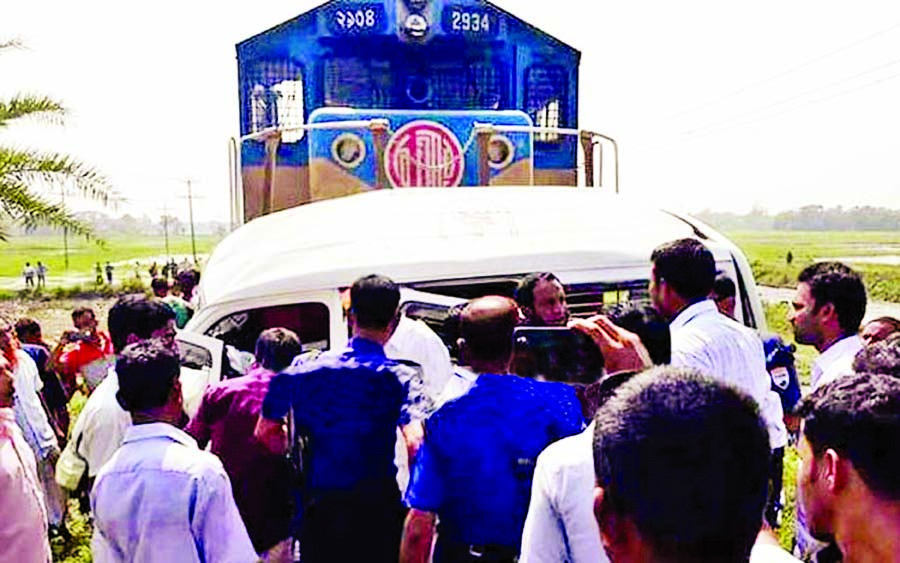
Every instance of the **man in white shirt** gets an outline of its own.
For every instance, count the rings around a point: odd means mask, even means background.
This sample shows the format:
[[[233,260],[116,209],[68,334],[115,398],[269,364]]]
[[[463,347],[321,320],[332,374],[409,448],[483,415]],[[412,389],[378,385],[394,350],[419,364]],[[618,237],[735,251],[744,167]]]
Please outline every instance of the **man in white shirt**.
[[[422,321],[409,318],[401,314],[393,333],[384,347],[385,355],[390,359],[411,361],[421,365],[427,394],[433,398],[438,397],[451,377],[453,371],[448,349],[438,335]]]
[[[118,401],[131,415],[134,424],[128,428],[122,445],[100,471],[91,494],[91,504],[94,517],[93,556],[98,563],[142,561],[146,563],[161,562],[250,563],[258,559],[234,501],[229,479],[220,460],[211,453],[200,450],[194,440],[179,428],[184,420],[183,399],[179,381],[180,361],[177,352],[153,340],[128,346],[117,357],[116,372],[119,383]]]
[[[653,268],[650,284],[650,295],[656,309],[670,321],[672,348],[672,365],[696,369],[722,382],[731,384],[744,391],[757,402],[769,432],[770,445],[773,450],[784,447],[787,443],[787,435],[780,398],[771,388],[771,380],[766,367],[763,345],[757,333],[720,313],[714,301],[709,298],[717,275],[713,254],[697,239],[681,239],[660,246],[653,251],[651,258]]]
[[[74,456],[87,462],[88,477],[94,478],[99,470],[120,446],[127,429],[131,424],[131,417],[116,401],[119,383],[114,369],[110,369],[108,374],[89,397],[73,428],[72,435],[66,447]],[[108,326],[114,350],[118,353],[128,344],[150,339],[159,339],[168,347],[175,348],[175,316],[173,310],[159,300],[146,298],[142,295],[128,295],[119,299],[109,312]],[[57,480],[64,485],[71,485],[71,481],[63,478],[57,470]]]
[[[852,360],[863,345],[858,333],[866,308],[867,299],[864,285],[858,273],[840,262],[820,262],[809,266],[800,273],[796,293],[793,299],[789,316],[797,343],[813,345],[821,354],[813,363],[810,383],[813,390],[841,376],[852,374]]]

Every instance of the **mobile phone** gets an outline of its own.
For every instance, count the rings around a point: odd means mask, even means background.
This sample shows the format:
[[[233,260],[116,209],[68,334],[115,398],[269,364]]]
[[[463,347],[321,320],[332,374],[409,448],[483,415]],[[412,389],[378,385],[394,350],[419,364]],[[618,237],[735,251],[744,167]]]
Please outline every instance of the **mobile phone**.
[[[598,347],[584,334],[565,327],[523,327],[514,328],[513,339],[513,371],[518,375],[542,380],[589,384],[598,380],[603,375],[603,357]]]

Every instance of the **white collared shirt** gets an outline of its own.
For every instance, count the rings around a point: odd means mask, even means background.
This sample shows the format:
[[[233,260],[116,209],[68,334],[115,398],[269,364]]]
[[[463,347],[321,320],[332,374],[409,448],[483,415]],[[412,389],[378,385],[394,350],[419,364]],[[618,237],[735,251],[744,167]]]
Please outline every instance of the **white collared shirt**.
[[[594,425],[593,421],[586,430],[577,435],[562,439],[548,446],[537,458],[528,513],[524,526],[519,563],[607,563],[608,559],[601,545],[599,528],[593,510],[593,490],[596,482],[593,460],[593,442]]]
[[[841,339],[835,342],[815,359],[811,371],[811,386],[813,390],[842,376],[853,374],[852,365],[856,355],[863,347],[862,339],[857,335],[853,335]]]
[[[397,360],[403,360],[415,362],[422,367],[423,377],[428,395],[433,398],[438,397],[453,374],[453,369],[448,349],[438,335],[422,321],[409,318],[401,315],[397,327],[384,347],[386,357]]]
[[[144,563],[197,562],[213,563],[226,562],[244,563],[258,560],[234,501],[230,482],[219,459],[211,453],[200,450],[193,438],[173,426],[162,422],[131,426],[127,431],[122,446],[101,470],[91,493],[91,504],[95,528],[92,544],[93,558],[98,563],[139,561]]]
[[[16,420],[20,427],[26,441],[38,459],[44,459],[52,450],[58,452],[58,442],[42,404],[39,393],[43,387],[37,367],[31,357],[24,350],[15,350],[17,363],[12,375],[15,390],[14,401],[14,409]]]
[[[735,386],[747,393],[758,403],[761,415],[767,424],[771,448],[778,448],[787,445],[787,433],[783,418],[783,411],[779,397],[771,388],[771,380],[766,368],[764,349],[761,340],[755,331],[719,313],[714,302],[710,300],[702,300],[682,310],[670,324],[672,347],[672,365],[697,369],[716,379]]]
[[[87,461],[89,477],[94,477],[122,444],[126,431],[131,425],[131,416],[119,404],[115,396],[119,389],[117,373],[111,367],[106,377],[91,394],[76,421],[67,448],[74,448],[79,457]]]

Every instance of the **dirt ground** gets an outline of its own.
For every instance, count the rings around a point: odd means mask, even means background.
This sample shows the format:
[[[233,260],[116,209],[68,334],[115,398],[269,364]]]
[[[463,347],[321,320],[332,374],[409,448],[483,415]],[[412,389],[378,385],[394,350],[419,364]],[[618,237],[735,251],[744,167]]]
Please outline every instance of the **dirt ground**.
[[[42,328],[44,339],[51,345],[55,343],[64,330],[72,328],[71,312],[76,308],[88,306],[93,308],[102,330],[106,330],[106,322],[109,309],[115,302],[115,298],[100,298],[96,299],[55,299],[44,301],[18,300],[0,301],[0,315],[13,322],[22,317],[31,317],[38,321]]]

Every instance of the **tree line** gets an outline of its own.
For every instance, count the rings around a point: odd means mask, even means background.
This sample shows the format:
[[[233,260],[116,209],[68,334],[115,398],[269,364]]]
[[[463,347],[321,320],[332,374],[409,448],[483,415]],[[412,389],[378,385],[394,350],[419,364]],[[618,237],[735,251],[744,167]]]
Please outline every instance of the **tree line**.
[[[848,208],[839,207],[829,208],[818,205],[811,205],[792,210],[771,214],[762,208],[756,208],[745,214],[705,210],[695,214],[695,216],[719,229],[729,231],[780,230],[817,231],[888,231],[897,230],[900,225],[900,210],[880,207],[865,206]]]

